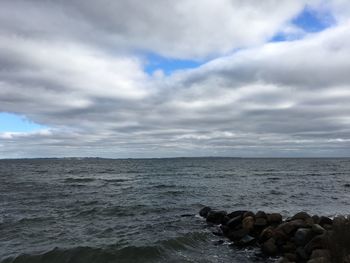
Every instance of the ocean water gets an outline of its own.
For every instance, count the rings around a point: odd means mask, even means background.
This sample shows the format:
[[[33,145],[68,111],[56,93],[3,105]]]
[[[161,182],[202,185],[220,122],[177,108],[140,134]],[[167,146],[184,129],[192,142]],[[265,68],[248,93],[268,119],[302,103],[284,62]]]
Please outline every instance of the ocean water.
[[[285,216],[301,211],[331,216],[350,213],[350,159],[245,159],[223,158],[178,158],[174,159],[130,159],[120,160],[98,159],[56,159],[0,160],[0,262],[17,262],[80,263],[145,262],[263,262],[267,260],[256,257],[257,250],[241,250],[230,246],[229,242],[219,243],[220,238],[212,234],[212,230],[198,214],[199,209],[206,205],[229,211],[244,209],[255,211],[280,212]]]

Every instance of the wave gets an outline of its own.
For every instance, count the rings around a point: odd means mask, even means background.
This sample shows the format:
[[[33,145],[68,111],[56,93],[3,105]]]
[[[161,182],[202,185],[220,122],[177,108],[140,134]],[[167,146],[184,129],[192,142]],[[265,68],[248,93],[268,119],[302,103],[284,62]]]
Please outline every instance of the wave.
[[[84,247],[81,246],[67,249],[59,248],[55,248],[47,252],[40,254],[22,254],[16,257],[7,258],[1,261],[1,263],[119,263],[168,262],[169,260],[170,252],[199,247],[201,242],[206,242],[209,238],[209,233],[195,232],[193,233],[189,233],[182,236],[166,240],[156,242],[153,246],[131,246],[123,248],[118,248],[111,246],[107,248],[95,248],[86,246]]]
[[[86,183],[95,181],[95,179],[93,178],[68,178],[63,181],[66,183]]]

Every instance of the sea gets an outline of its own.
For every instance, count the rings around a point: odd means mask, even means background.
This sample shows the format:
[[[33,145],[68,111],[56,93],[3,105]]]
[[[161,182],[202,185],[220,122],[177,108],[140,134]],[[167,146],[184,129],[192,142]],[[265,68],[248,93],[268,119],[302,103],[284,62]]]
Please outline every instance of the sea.
[[[256,249],[238,249],[224,238],[213,234],[213,227],[207,225],[204,219],[197,214],[204,205],[229,212],[240,209],[255,211],[278,212],[287,217],[299,211],[305,211],[311,214],[334,216],[338,214],[350,214],[350,159],[325,158],[319,159],[290,159],[199,158],[136,159],[65,158],[61,159],[34,159],[0,160],[0,263],[72,263],[197,262],[210,263],[225,262],[269,262],[274,260],[261,257]]]

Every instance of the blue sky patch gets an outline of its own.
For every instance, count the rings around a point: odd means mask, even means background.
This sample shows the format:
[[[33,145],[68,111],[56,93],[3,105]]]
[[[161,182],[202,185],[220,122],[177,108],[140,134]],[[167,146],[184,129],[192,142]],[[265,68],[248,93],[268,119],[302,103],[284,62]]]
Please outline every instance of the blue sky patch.
[[[205,62],[201,62],[193,60],[188,60],[176,59],[168,58],[152,53],[146,55],[147,63],[145,66],[145,72],[151,75],[157,70],[161,70],[163,71],[165,75],[169,75],[175,71],[178,70],[189,69],[198,67],[204,63]]]
[[[0,132],[29,132],[42,129],[46,127],[37,124],[29,120],[23,116],[14,114],[6,113],[0,113]]]
[[[326,11],[319,12],[316,10],[306,7],[301,13],[292,20],[292,24],[300,28],[307,32],[319,32],[331,26],[335,23],[335,20],[333,16],[330,12],[326,12]]]

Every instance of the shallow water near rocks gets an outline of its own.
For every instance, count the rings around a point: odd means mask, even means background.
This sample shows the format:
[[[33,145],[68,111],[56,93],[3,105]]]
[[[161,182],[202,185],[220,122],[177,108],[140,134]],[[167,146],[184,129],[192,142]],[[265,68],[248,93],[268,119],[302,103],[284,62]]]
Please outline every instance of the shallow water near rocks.
[[[228,242],[220,243],[221,238],[213,235],[203,219],[195,215],[205,205],[230,211],[244,209],[256,211],[279,212],[286,216],[302,211],[330,216],[338,214],[349,214],[350,202],[350,159],[255,159],[209,158],[143,159],[122,160],[89,159],[58,159],[0,160],[0,262],[86,262],[237,262],[266,262],[266,260],[255,256],[256,250],[239,250],[230,246]]]

